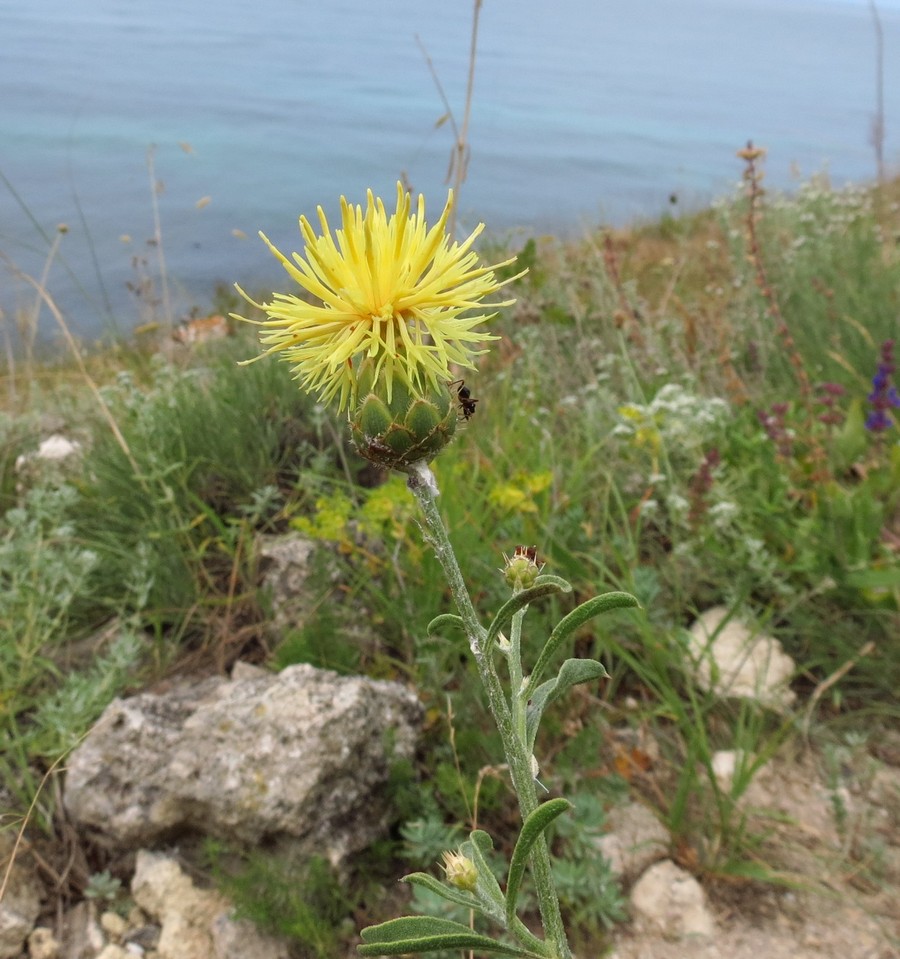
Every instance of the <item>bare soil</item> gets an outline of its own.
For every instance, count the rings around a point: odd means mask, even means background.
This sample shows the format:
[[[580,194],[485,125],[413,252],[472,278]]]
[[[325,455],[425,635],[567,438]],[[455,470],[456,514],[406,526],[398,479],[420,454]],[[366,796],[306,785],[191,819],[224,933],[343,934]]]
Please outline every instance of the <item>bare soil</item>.
[[[716,929],[714,937],[676,940],[664,930],[634,923],[618,929],[612,959],[832,959],[900,959],[900,753],[890,735],[873,750],[861,746],[842,755],[836,778],[811,751],[790,760],[778,759],[763,770],[746,795],[747,810],[754,827],[766,825],[768,834],[760,851],[761,859],[778,870],[785,887],[704,882]]]

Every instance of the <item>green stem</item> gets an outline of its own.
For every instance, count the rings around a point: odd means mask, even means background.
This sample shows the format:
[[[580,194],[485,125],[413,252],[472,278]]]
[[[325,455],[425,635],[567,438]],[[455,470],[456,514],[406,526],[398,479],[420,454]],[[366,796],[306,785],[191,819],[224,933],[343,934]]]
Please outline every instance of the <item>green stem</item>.
[[[462,575],[436,502],[439,492],[433,474],[425,462],[420,462],[410,469],[408,485],[418,501],[424,516],[430,541],[444,572],[468,638],[502,742],[523,821],[537,808],[538,802],[530,753],[527,748],[524,727],[520,730],[513,716],[524,718],[524,712],[515,683],[521,683],[522,675],[520,653],[521,615],[517,613],[511,629],[510,672],[514,686],[511,692],[512,712],[506,698],[493,660],[493,650],[485,648],[487,632],[480,624]],[[542,836],[532,850],[531,863],[545,935],[554,948],[553,959],[571,959],[552,874],[549,850],[545,840]]]
[[[490,707],[504,743],[512,736],[511,714],[490,651],[484,648],[487,632],[480,624],[455,556],[450,540],[436,504],[438,490],[433,474],[427,465],[423,462],[414,465],[409,475],[408,484],[419,503],[424,516],[431,544],[442,567],[463,624],[479,673],[488,695]]]
[[[523,688],[524,678],[521,657],[521,632],[523,619],[528,607],[526,606],[514,614],[511,622],[510,633],[510,647],[508,660],[511,694],[511,704],[513,724],[517,739],[524,744],[527,743],[526,720],[526,704],[520,694]]]

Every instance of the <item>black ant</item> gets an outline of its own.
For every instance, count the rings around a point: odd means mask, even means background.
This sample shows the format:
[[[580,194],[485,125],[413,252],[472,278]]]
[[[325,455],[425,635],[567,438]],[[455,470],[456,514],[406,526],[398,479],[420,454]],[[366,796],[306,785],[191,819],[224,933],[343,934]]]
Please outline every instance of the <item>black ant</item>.
[[[471,390],[465,386],[465,381],[461,379],[450,383],[450,388],[457,387],[457,396],[459,400],[459,407],[465,420],[469,420],[474,414],[476,410],[476,405],[480,400],[471,396]]]

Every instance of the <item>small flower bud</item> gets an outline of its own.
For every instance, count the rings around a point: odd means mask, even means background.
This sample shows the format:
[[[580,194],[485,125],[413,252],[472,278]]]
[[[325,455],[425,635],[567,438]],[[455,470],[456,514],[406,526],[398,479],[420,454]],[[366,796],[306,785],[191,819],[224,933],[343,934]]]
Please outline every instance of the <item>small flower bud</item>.
[[[447,880],[451,885],[463,890],[474,891],[477,884],[477,870],[474,863],[460,852],[446,851],[443,854],[443,867],[445,871]]]
[[[542,568],[536,561],[536,547],[517,546],[513,556],[511,559],[504,555],[505,567],[502,571],[507,585],[515,592],[530,588],[534,583]]]

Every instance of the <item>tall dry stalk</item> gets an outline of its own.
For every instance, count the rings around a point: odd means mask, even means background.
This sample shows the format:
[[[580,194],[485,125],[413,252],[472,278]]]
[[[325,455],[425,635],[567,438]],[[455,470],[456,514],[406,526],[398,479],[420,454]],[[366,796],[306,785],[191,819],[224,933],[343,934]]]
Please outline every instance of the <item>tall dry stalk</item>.
[[[884,112],[884,42],[882,25],[878,9],[875,0],[868,0],[873,19],[875,33],[876,55],[876,109],[873,117],[870,136],[872,145],[875,151],[878,183],[883,184],[885,179],[884,158],[885,125]]]
[[[117,423],[96,382],[88,370],[80,349],[55,301],[48,291],[45,285],[16,267],[6,255],[0,251],[0,258],[6,262],[12,272],[34,288],[40,302],[45,304],[59,327],[64,339],[83,378],[99,407],[117,443],[128,460],[136,479],[141,482],[141,472]]]
[[[815,428],[816,418],[812,385],[804,362],[781,308],[777,294],[769,278],[762,251],[757,226],[761,213],[762,198],[765,192],[761,184],[763,176],[758,163],[765,155],[765,149],[757,147],[748,141],[747,146],[737,152],[737,156],[745,162],[744,179],[748,204],[745,224],[747,240],[749,261],[753,268],[756,285],[763,299],[767,313],[775,325],[775,331],[782,343],[796,381],[799,401],[805,413],[804,435],[809,447],[809,456],[813,481],[823,481],[828,478],[829,470],[826,454]]]
[[[162,182],[156,178],[154,161],[155,153],[155,146],[150,146],[147,152],[147,166],[150,179],[151,195],[154,229],[153,244],[156,250],[162,293],[162,305],[164,322],[170,326],[174,325],[170,301],[166,266],[163,248],[161,222],[159,209],[158,196],[163,192],[164,186]]]
[[[477,57],[477,43],[479,20],[483,0],[474,0],[473,16],[469,55],[466,93],[462,123],[457,124],[455,115],[441,83],[433,62],[420,37],[416,35],[416,40],[422,52],[431,75],[445,108],[445,112],[438,121],[439,126],[449,122],[454,138],[445,182],[452,183],[455,200],[448,223],[448,231],[451,236],[456,236],[458,202],[462,184],[466,179],[470,157],[469,128],[473,99],[475,72]]]

